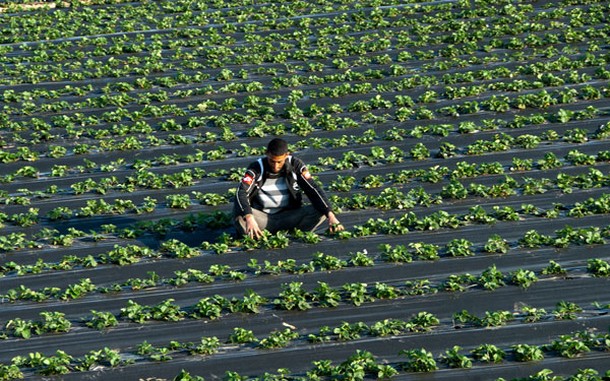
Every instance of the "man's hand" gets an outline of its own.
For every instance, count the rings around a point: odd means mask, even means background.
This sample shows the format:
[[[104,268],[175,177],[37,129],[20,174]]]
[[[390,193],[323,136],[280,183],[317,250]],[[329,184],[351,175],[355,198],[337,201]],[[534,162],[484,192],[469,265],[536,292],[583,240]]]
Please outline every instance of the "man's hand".
[[[249,214],[245,216],[246,226],[246,235],[253,238],[257,239],[262,237],[263,236],[263,232],[259,227],[257,222],[252,214]]]
[[[329,225],[329,231],[330,233],[334,233],[345,230],[344,229],[344,227],[337,218],[333,212],[329,212],[327,216]]]

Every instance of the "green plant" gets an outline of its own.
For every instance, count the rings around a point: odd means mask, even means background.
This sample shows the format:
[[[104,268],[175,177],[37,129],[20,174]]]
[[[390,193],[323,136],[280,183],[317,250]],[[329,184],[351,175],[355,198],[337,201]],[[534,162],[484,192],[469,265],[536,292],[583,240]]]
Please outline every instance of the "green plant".
[[[478,284],[488,290],[493,290],[497,288],[501,287],[505,285],[504,279],[504,275],[497,269],[495,265],[492,265],[484,271],[479,277],[477,281]]]
[[[5,381],[12,380],[23,379],[25,375],[21,371],[17,365],[13,364],[10,365],[0,364],[0,380],[7,380]]]
[[[471,353],[475,359],[485,362],[492,363],[501,363],[506,356],[505,352],[501,349],[492,344],[481,344],[472,350]]]
[[[298,338],[299,334],[293,331],[289,328],[287,328],[282,331],[273,331],[268,337],[261,339],[258,343],[258,347],[265,349],[281,348],[287,346],[290,341]]]
[[[483,250],[487,253],[498,253],[503,254],[507,253],[509,249],[509,245],[507,241],[498,235],[494,234],[488,238],[487,242],[484,246]]]
[[[255,343],[259,341],[251,330],[238,327],[235,327],[232,334],[229,336],[228,343],[241,344]]]
[[[203,337],[200,342],[196,345],[191,347],[188,351],[192,354],[207,355],[211,355],[217,352],[220,345],[220,340],[216,337]]]
[[[409,247],[412,251],[413,255],[415,255],[418,259],[425,260],[436,260],[440,259],[438,252],[439,247],[434,244],[430,244],[422,242],[413,242],[409,243]]]
[[[322,307],[335,307],[340,303],[341,299],[341,295],[339,291],[331,287],[325,282],[318,282],[318,286],[314,290],[311,296],[313,301],[317,302]]]
[[[562,320],[573,320],[577,318],[576,314],[582,312],[582,308],[576,304],[571,302],[561,301],[556,304],[556,307],[553,313],[556,318]]]
[[[477,321],[479,325],[485,327],[495,327],[505,325],[508,321],[513,320],[513,315],[508,311],[492,311],[494,312],[485,311],[485,316]]]
[[[537,346],[533,345],[523,344],[516,344],[511,347],[514,356],[516,361],[523,362],[540,361],[544,359],[544,356],[541,348]]]
[[[383,257],[385,261],[395,263],[407,263],[412,261],[412,257],[405,245],[397,245],[393,246],[389,244],[385,243],[379,245]]]
[[[547,315],[547,313],[545,309],[541,308],[537,308],[525,305],[521,309],[521,313],[522,311],[524,321],[529,323],[538,321]]]
[[[351,253],[350,256],[349,263],[354,266],[369,267],[374,265],[374,260],[368,256],[368,253],[366,249],[365,250],[356,252],[357,253]]]
[[[118,321],[112,313],[108,312],[103,312],[92,310],[91,312],[93,316],[88,320],[84,323],[89,327],[94,329],[101,330],[109,328],[118,325]]]
[[[409,320],[409,324],[408,327],[410,331],[417,332],[425,332],[429,331],[434,327],[440,325],[440,320],[436,316],[431,313],[424,311],[419,312]]]
[[[311,305],[308,300],[311,297],[308,292],[302,289],[302,282],[290,282],[292,283],[282,285],[282,290],[279,295],[279,297],[273,301],[276,307],[287,310],[306,310],[311,308]]]
[[[347,299],[351,301],[354,305],[359,306],[364,303],[372,300],[372,297],[368,295],[367,287],[367,283],[347,283],[342,286],[343,290]]]
[[[313,263],[316,267],[318,267],[323,270],[336,270],[346,266],[347,265],[347,261],[339,259],[339,258],[319,252],[314,254]]]
[[[157,304],[153,306],[149,309],[150,313],[150,318],[154,320],[171,321],[177,321],[182,320],[186,313],[177,305],[173,303],[175,300],[171,298]]]
[[[398,354],[406,356],[409,360],[402,366],[405,370],[413,372],[431,372],[438,369],[433,354],[422,348],[420,349],[401,350]]]
[[[141,305],[139,303],[129,300],[126,307],[121,308],[121,315],[136,323],[141,324],[150,319],[152,316],[150,312],[150,307]]]
[[[197,303],[193,308],[192,316],[196,318],[200,318],[204,317],[213,320],[218,318],[221,316],[223,309],[227,308],[232,303],[225,298],[219,295],[215,295],[214,297],[207,297],[200,299]]]
[[[462,257],[475,255],[472,249],[471,250],[472,243],[466,239],[460,238],[455,238],[448,242],[446,246],[447,255],[448,254],[454,257]]]
[[[577,335],[561,335],[560,337],[554,340],[549,346],[550,349],[555,351],[559,353],[562,357],[573,358],[578,356],[584,353],[592,351],[587,344],[582,338]]]
[[[245,291],[243,299],[232,298],[230,308],[232,312],[257,313],[259,312],[259,308],[265,303],[267,302],[267,299],[263,297],[254,291],[250,289]]]
[[[441,357],[441,361],[448,365],[451,368],[457,368],[466,369],[472,367],[472,361],[465,355],[459,353],[462,348],[456,345],[450,349],[445,351],[445,352]]]
[[[532,284],[538,281],[538,278],[533,271],[524,269],[519,269],[510,273],[510,281],[514,284],[525,289],[529,288]]]
[[[597,277],[606,277],[610,276],[610,263],[604,260],[595,258],[596,259],[589,259],[587,262],[587,271]]]

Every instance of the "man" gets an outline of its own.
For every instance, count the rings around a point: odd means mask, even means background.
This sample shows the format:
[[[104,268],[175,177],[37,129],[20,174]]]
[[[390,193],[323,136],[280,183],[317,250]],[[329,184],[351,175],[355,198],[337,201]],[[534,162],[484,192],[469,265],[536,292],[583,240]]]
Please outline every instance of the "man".
[[[309,171],[302,160],[290,155],[287,142],[279,138],[275,138],[269,142],[265,156],[250,164],[238,187],[234,205],[234,221],[238,236],[246,235],[257,239],[261,237],[264,230],[274,233],[281,230],[299,229],[303,231],[312,231],[321,225],[324,220],[328,220],[330,232],[337,232],[344,229],[332,210],[331,205],[323,191],[316,185]],[[311,205],[302,205],[302,197],[303,192],[311,202]]]

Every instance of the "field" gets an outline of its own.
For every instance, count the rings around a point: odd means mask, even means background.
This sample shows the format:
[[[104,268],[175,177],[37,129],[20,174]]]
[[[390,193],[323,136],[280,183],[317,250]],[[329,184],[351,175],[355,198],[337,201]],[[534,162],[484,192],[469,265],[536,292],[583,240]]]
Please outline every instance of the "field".
[[[375,380],[606,380],[610,378],[610,2],[589,0],[537,1],[430,1],[367,0],[261,1],[184,0],[150,1],[95,0],[54,3],[3,3],[0,12],[0,278],[0,380]],[[278,135],[287,140],[328,194],[346,231],[282,232],[256,240],[235,238],[231,218],[232,198],[247,165],[264,153],[267,142]]]

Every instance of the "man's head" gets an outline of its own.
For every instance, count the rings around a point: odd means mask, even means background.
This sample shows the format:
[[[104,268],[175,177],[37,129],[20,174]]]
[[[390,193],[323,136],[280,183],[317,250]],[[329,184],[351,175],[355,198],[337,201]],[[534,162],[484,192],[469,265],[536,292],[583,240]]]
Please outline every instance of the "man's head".
[[[276,173],[280,172],[284,165],[285,161],[289,154],[288,148],[288,144],[285,140],[278,138],[274,138],[268,144],[266,153],[269,166],[272,173]]]

